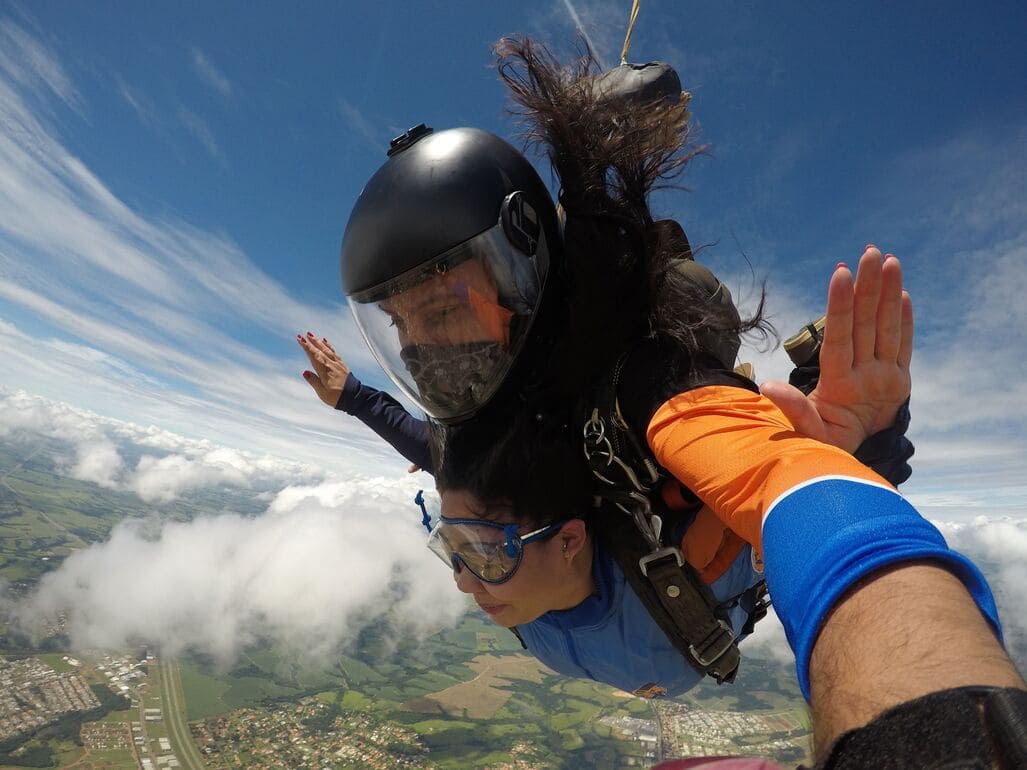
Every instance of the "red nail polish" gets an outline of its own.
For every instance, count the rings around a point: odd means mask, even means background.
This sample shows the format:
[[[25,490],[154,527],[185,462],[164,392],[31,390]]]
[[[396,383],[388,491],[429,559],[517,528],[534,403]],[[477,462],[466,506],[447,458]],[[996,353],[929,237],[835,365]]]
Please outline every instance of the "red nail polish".
[[[865,250],[871,249],[872,248],[876,248],[875,244],[870,243],[865,246]]]
[[[308,379],[313,376],[312,372],[306,369],[303,373],[303,378]]]
[[[307,337],[314,338],[313,332],[309,331],[307,333]]]
[[[296,337],[297,341],[301,344],[305,344],[305,340],[302,336],[302,335],[297,334]]]
[[[847,269],[847,265],[843,262],[839,262],[836,266],[836,270],[840,269],[845,268]]]

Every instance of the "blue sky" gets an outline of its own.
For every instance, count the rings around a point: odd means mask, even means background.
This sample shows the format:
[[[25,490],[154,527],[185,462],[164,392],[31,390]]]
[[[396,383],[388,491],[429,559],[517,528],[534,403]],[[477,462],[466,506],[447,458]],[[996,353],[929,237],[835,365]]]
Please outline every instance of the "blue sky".
[[[385,384],[353,326],[339,289],[337,254],[347,215],[363,183],[382,162],[389,138],[421,120],[438,128],[473,124],[510,137],[516,129],[491,63],[490,44],[504,33],[524,32],[565,48],[579,25],[607,65],[616,64],[631,2],[433,3],[385,0],[375,3],[5,3],[0,16],[0,385],[146,428],[322,468],[333,474],[402,476],[405,465],[358,425],[320,405],[299,376],[306,364],[293,334],[310,329],[329,337],[366,381]],[[631,59],[671,61],[694,96],[692,111],[710,150],[682,178],[690,192],[664,194],[655,206],[682,221],[694,244],[708,244],[704,258],[744,302],[758,278],[769,277],[770,310],[784,335],[820,312],[829,272],[840,259],[853,263],[870,240],[901,257],[917,315],[912,437],[917,445],[914,476],[904,489],[926,512],[952,519],[982,514],[1027,518],[1027,331],[1027,55],[1022,44],[1027,8],[1017,2],[815,4],[646,1],[635,29]],[[787,375],[783,353],[749,352],[761,379]]]

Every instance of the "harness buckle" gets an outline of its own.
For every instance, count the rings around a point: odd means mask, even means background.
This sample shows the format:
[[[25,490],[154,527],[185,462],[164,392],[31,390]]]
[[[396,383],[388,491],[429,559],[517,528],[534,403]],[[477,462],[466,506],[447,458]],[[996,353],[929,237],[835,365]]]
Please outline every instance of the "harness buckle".
[[[714,664],[730,650],[735,641],[735,636],[732,630],[725,621],[718,619],[717,626],[700,644],[701,649],[697,650],[694,644],[689,644],[689,651],[695,661],[704,668],[708,668]]]
[[[668,546],[656,550],[642,557],[639,561],[639,567],[642,575],[648,577],[648,568],[651,563],[661,560],[669,556],[673,556],[676,561],[678,567],[683,566],[684,562],[683,555],[678,547]]]

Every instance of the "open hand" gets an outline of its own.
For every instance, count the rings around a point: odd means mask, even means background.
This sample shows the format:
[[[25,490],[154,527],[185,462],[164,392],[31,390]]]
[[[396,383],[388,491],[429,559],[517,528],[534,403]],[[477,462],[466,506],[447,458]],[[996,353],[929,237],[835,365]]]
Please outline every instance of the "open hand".
[[[829,286],[827,316],[820,355],[820,376],[816,388],[807,398],[797,389],[783,382],[767,382],[760,390],[783,411],[798,431],[853,453],[865,439],[893,424],[898,410],[911,392],[910,362],[912,354],[913,318],[910,296],[902,288],[901,264],[892,254],[883,257],[875,246],[869,245],[860,258],[855,284],[849,269],[840,264],[832,276]]]
[[[337,353],[326,338],[318,338],[309,330],[306,335],[297,335],[297,340],[309,359],[313,371],[304,371],[304,378],[323,402],[333,408],[337,405],[347,378],[350,372],[349,368]]]

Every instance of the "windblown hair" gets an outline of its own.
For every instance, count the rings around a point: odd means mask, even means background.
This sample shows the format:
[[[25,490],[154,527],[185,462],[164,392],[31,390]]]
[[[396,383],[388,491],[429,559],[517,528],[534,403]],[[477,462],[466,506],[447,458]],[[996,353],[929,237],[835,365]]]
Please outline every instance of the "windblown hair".
[[[763,318],[763,299],[751,319],[724,314],[705,292],[674,270],[676,261],[686,257],[681,240],[661,237],[648,204],[652,191],[677,186],[675,181],[692,159],[706,149],[693,140],[686,92],[675,102],[661,97],[644,104],[613,94],[596,82],[601,69],[586,45],[571,64],[563,65],[547,48],[526,38],[504,38],[495,45],[499,74],[509,90],[522,121],[526,143],[545,151],[560,182],[560,202],[566,214],[564,270],[568,287],[569,344],[580,351],[593,340],[604,340],[603,348],[615,358],[641,336],[669,337],[694,355],[699,352],[703,335],[737,335],[749,331],[764,336],[771,327]],[[608,368],[613,362],[580,360],[573,349],[562,352],[561,358],[584,366],[586,376],[592,377],[596,366]]]

